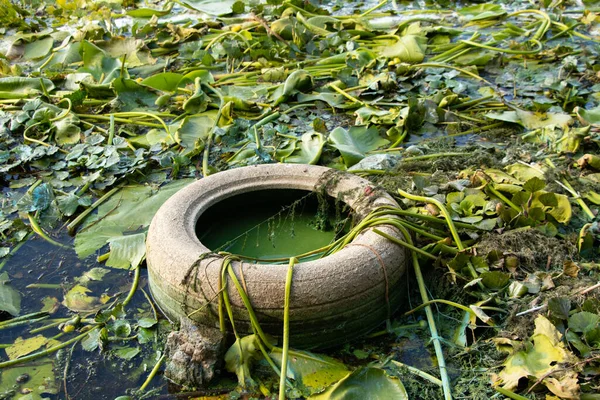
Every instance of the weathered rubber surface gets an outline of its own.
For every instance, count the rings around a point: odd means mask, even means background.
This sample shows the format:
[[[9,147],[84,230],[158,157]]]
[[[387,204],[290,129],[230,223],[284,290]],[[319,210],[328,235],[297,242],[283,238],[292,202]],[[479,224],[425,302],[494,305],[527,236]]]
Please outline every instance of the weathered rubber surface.
[[[222,260],[220,255],[201,256],[210,251],[196,237],[195,226],[199,216],[213,204],[232,196],[253,191],[272,189],[292,189],[313,190],[324,187],[331,197],[340,198],[362,218],[378,205],[398,205],[386,192],[374,190],[369,182],[356,176],[317,166],[282,164],[268,164],[225,171],[202,179],[181,190],[169,199],[156,214],[150,226],[147,242],[147,261],[151,291],[157,304],[170,319],[178,320],[180,315],[194,313],[190,316],[196,323],[218,326],[218,314],[217,297]],[[388,310],[395,311],[405,297],[402,282],[408,258],[407,250],[368,230],[358,236],[352,243],[336,253],[321,259],[297,264],[294,268],[290,307],[290,342],[295,348],[331,347],[362,335],[373,329],[388,317]],[[234,262],[233,266],[238,279],[245,282],[248,295],[264,331],[276,337],[282,334],[284,294],[287,265],[268,265]],[[250,331],[248,314],[233,283],[229,280],[227,289],[231,299],[237,331],[242,333]],[[380,226],[381,230],[400,238],[399,232],[391,226]]]

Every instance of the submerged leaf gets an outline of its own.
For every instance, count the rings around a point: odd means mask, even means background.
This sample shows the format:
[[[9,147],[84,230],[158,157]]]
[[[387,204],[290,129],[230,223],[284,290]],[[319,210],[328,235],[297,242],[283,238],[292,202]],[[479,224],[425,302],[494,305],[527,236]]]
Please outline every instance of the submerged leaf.
[[[142,350],[138,347],[121,347],[113,350],[113,352],[117,357],[128,361],[138,355],[141,351]]]
[[[24,395],[15,397],[20,400],[38,400],[47,399],[49,395],[58,394],[58,389],[54,373],[54,365],[52,361],[45,359],[23,366],[15,367],[2,370],[2,374],[0,382],[0,393],[8,393],[16,391],[19,393],[27,393]],[[25,381],[18,383],[18,378],[26,374],[30,378]]]
[[[101,305],[97,297],[89,296],[86,294],[92,291],[91,290],[81,285],[75,285],[65,296],[63,303],[69,310],[77,312],[82,311],[94,311],[98,309]]]

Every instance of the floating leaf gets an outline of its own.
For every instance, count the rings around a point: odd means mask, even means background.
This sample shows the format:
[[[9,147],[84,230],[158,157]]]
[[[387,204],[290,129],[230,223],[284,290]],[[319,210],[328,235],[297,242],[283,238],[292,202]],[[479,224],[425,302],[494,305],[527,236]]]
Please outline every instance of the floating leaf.
[[[14,316],[16,316],[20,313],[21,307],[21,296],[19,292],[12,287],[8,274],[4,272],[0,274],[0,310],[5,311],[9,313]]]
[[[316,164],[320,158],[325,142],[322,134],[317,132],[308,132],[302,135],[300,143],[300,147],[296,149],[292,155],[283,159],[283,161],[287,163],[310,164]]]
[[[402,383],[398,378],[387,375],[383,369],[369,367],[362,368],[348,375],[337,383],[322,393],[308,397],[309,399],[316,400],[361,400],[365,399],[376,400],[387,400],[391,399],[400,400],[408,400],[408,396]]]
[[[153,216],[161,205],[174,193],[191,183],[192,179],[182,179],[170,183],[153,192],[151,186],[140,185],[130,186],[119,191],[98,208],[98,214],[86,220],[85,224],[75,238],[75,250],[80,258],[87,257],[103,246],[113,238],[122,236],[126,232],[134,232],[149,225]]]
[[[262,356],[259,349],[257,341],[260,340],[256,335],[250,335],[237,340],[227,351],[224,358],[227,371],[237,374],[239,384],[243,387],[251,387],[255,385],[255,381],[251,378],[250,369],[254,361],[260,359]]]
[[[47,344],[49,340],[42,335],[38,335],[32,338],[24,339],[21,337],[17,338],[13,344],[5,349],[8,358],[12,360],[31,353],[39,349],[43,346]]]
[[[411,35],[406,35],[399,38],[395,43],[379,48],[379,51],[382,56],[388,58],[398,58],[401,62],[410,63],[412,64],[422,62],[425,56],[425,52],[427,48],[427,38],[423,36]]]
[[[553,126],[565,127],[572,122],[572,118],[568,114],[556,113],[549,113],[543,114],[522,110],[518,110],[514,111],[506,111],[502,113],[488,113],[486,116],[487,118],[499,120],[508,122],[517,123],[528,129],[535,129]]]
[[[122,111],[142,110],[155,109],[156,107],[155,103],[159,95],[150,88],[142,85],[133,80],[124,78],[115,78],[111,84],[111,86],[117,94],[117,99],[120,105],[119,108]]]
[[[8,77],[0,78],[0,99],[17,99],[30,97],[39,95],[42,91],[42,83],[48,92],[49,91],[53,90],[55,86],[49,79],[43,78]]]
[[[172,92],[176,91],[180,83],[184,77],[184,75],[172,72],[164,72],[162,73],[156,74],[141,81],[140,83],[145,86],[150,87],[154,89],[163,91],[168,92]]]
[[[145,240],[146,236],[144,232],[131,235],[126,235],[121,237],[113,238],[109,241],[110,249],[110,254],[108,259],[106,265],[111,267],[124,269],[135,268],[140,264],[145,255]]]
[[[157,320],[153,318],[148,317],[144,317],[144,318],[139,319],[137,323],[139,327],[144,328],[150,328],[157,324]]]
[[[329,139],[333,144],[333,146],[339,150],[346,166],[349,167],[357,163],[365,157],[367,152],[375,150],[389,143],[389,141],[381,137],[376,127],[358,126],[352,126],[349,130],[339,127],[333,130],[330,135]]]
[[[206,113],[202,114],[189,116],[184,118],[182,123],[176,132],[175,139],[181,146],[191,150],[196,148],[200,148],[201,144],[205,141],[214,125],[215,116]]]
[[[461,8],[458,12],[461,15],[467,17],[471,21],[476,21],[496,18],[504,15],[507,13],[501,5],[497,4],[489,3],[484,4],[478,4]]]
[[[287,373],[288,378],[292,379],[312,393],[320,392],[332,384],[347,376],[349,371],[345,364],[333,358],[305,351],[295,350],[289,354]],[[270,355],[277,365],[281,366],[282,352],[276,348]]]
[[[211,0],[185,0],[182,2],[191,8],[205,13],[210,15],[219,16],[230,14],[233,12],[233,6],[239,0],[221,0],[217,1]]]
[[[593,108],[588,110],[578,107],[574,109],[579,119],[583,124],[588,125],[600,125],[600,107]]]
[[[114,79],[119,76],[121,64],[120,60],[109,56],[105,51],[88,41],[82,41],[81,48],[83,67],[78,70],[78,72],[86,72],[91,74],[97,83],[109,83]]]
[[[287,77],[286,81],[276,89],[271,97],[275,100],[274,107],[288,100],[292,96],[299,92],[305,91],[313,87],[313,83],[311,75],[306,70],[296,70]]]
[[[131,326],[126,320],[120,319],[116,319],[118,320],[115,320],[110,328],[110,330],[114,332],[115,335],[122,338],[126,338],[127,337],[131,334],[132,330]]]
[[[78,125],[80,121],[78,117],[74,113],[70,113],[65,117],[60,119],[53,124],[56,130],[55,140],[58,145],[62,145],[75,144],[80,142],[81,138],[81,130]]]
[[[201,87],[200,82],[200,78],[196,78],[195,86],[196,88],[194,93],[183,103],[183,107],[184,111],[190,114],[197,114],[202,112],[206,110],[210,101],[210,99],[204,92]]]
[[[142,8],[144,7],[128,10],[127,10],[126,14],[134,18],[150,18],[154,16],[164,16],[170,13],[172,9],[174,3],[168,1],[167,6],[164,10],[159,10],[148,8]]]
[[[24,45],[24,53],[23,57],[28,60],[33,60],[45,57],[52,49],[54,41],[51,37],[46,37],[28,43]]]

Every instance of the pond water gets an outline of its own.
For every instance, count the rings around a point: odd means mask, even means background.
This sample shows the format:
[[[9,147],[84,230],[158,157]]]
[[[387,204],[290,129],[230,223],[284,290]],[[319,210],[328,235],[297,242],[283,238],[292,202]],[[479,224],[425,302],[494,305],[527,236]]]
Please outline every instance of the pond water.
[[[217,24],[206,24],[204,15],[178,5],[165,15],[132,19],[115,2],[81,1],[87,8],[34,3],[28,21],[40,15],[53,15],[46,26],[32,25],[15,37],[21,26],[0,27],[0,76],[31,77],[14,99],[5,85],[1,89],[0,120],[0,301],[20,309],[16,314],[47,313],[34,322],[10,326],[10,314],[0,310],[0,362],[65,343],[90,329],[95,333],[31,363],[0,369],[0,399],[110,399],[139,390],[162,354],[164,339],[173,327],[150,302],[145,268],[123,268],[107,262],[110,239],[140,235],[148,225],[133,224],[109,237],[88,235],[86,240],[101,243],[81,259],[73,249],[74,241],[63,225],[117,185],[138,185],[151,191],[172,179],[201,177],[203,173],[261,162],[317,163],[344,170],[357,160],[395,142],[402,121],[410,132],[402,144],[385,152],[417,158],[476,142],[478,149],[490,148],[490,156],[473,153],[473,168],[490,166],[494,148],[507,155],[495,165],[501,169],[517,159],[521,164],[535,159],[532,148],[510,152],[520,126],[536,126],[546,120],[545,112],[575,115],[574,106],[596,106],[600,87],[595,69],[588,68],[597,57],[597,46],[569,34],[571,30],[595,36],[599,17],[593,13],[585,17],[538,3],[517,0],[498,3],[389,1],[372,14],[393,11],[396,15],[371,18],[371,24],[387,29],[410,20],[422,23],[410,32],[428,41],[424,62],[450,63],[455,69],[432,66],[417,72],[382,57],[369,61],[369,52],[383,52],[388,40],[373,42],[358,24],[352,36],[322,35],[322,27],[338,30],[327,18],[316,18],[302,37],[276,38],[283,50],[265,40],[271,33],[260,29],[261,13],[225,18],[226,31]],[[323,214],[315,197],[292,191],[231,199],[210,209],[198,222],[198,236],[209,248],[257,258],[287,258],[330,244],[342,230],[335,203]],[[400,334],[356,344],[328,353],[351,365],[364,365],[377,359],[395,358],[436,374],[429,340],[416,340],[417,334],[399,330]],[[292,90],[282,95],[274,85],[280,64],[289,63],[291,73],[304,56],[311,59],[363,47],[370,49],[346,66],[304,64],[312,75],[316,95]],[[497,46],[522,52],[544,20],[530,12],[503,19],[510,10],[539,8],[551,15],[553,23],[543,40],[545,48],[540,57],[490,53],[486,47],[451,53],[458,41],[481,33],[480,42],[499,36]],[[432,174],[454,176],[467,165],[441,157],[433,168],[407,172],[406,185],[443,198],[445,191],[427,181]],[[103,222],[131,205],[143,190],[129,191],[129,198],[112,198],[96,221],[95,210],[78,233]],[[205,87],[214,78],[223,95],[241,94],[225,119],[233,128],[212,125],[219,99]],[[335,15],[360,14],[380,1],[311,0],[303,3],[325,5]],[[169,397],[175,391],[159,373],[146,389],[146,398]],[[67,247],[56,247],[32,233],[17,250],[7,255],[30,232],[33,216],[51,238]],[[451,338],[460,319],[439,310],[435,313],[442,326],[441,337]],[[462,372],[484,378],[487,399],[492,391],[486,369],[470,366]],[[356,125],[378,126],[380,131],[345,131],[333,140],[331,131]],[[201,163],[210,125],[215,132],[206,169]],[[235,374],[222,374],[224,392],[237,386]],[[529,122],[514,119],[513,103],[526,110]],[[161,10],[167,1],[138,2],[138,6]],[[132,248],[123,245],[120,255],[141,260]],[[432,281],[432,297],[449,292]],[[42,181],[34,196],[24,196],[26,189]],[[466,98],[483,99],[480,106],[468,105]],[[458,71],[478,71],[481,81]],[[146,80],[157,72],[165,72],[159,80]],[[411,53],[418,53],[418,42],[410,42]],[[10,48],[19,58],[3,58]],[[114,110],[130,113],[109,117]],[[403,109],[415,97],[421,101]],[[402,152],[414,143],[414,153]],[[534,151],[547,151],[545,142]],[[458,292],[468,289],[459,280]],[[128,299],[123,309],[113,306]],[[378,165],[373,173],[387,173]],[[565,32],[554,20],[565,22]],[[464,218],[471,209],[465,201]],[[459,13],[467,5],[474,9]]]

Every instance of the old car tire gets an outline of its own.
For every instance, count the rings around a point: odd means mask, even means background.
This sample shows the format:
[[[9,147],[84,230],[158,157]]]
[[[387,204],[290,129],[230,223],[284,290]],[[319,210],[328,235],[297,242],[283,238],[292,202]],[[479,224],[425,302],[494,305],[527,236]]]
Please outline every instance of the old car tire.
[[[156,302],[167,316],[176,321],[183,315],[189,315],[196,323],[219,326],[217,301],[222,260],[222,256],[212,254],[196,237],[196,223],[200,215],[215,203],[238,194],[270,189],[324,190],[329,196],[341,199],[361,218],[380,205],[399,206],[385,191],[374,190],[370,182],[357,176],[318,166],[286,164],[268,164],[240,168],[218,173],[196,181],[172,196],[157,212],[149,229],[147,241],[147,260],[150,288]],[[290,307],[290,344],[297,348],[329,347],[364,334],[383,322],[401,303],[405,295],[402,284],[408,258],[406,250],[368,229],[363,232],[348,245],[334,254],[317,260],[299,263],[294,268]],[[249,298],[264,331],[274,336],[281,335],[287,265],[273,265],[233,262],[233,268],[239,280],[243,276]],[[249,316],[233,284],[228,284],[228,291],[231,299],[237,331],[250,332]],[[377,228],[399,238],[398,229],[385,225]]]

